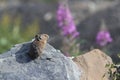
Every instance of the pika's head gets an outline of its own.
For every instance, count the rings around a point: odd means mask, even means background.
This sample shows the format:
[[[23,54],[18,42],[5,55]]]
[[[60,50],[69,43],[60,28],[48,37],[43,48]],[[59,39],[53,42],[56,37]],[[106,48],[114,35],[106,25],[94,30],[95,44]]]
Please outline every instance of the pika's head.
[[[50,37],[46,34],[39,34],[35,35],[35,40],[39,41],[42,40],[46,40],[46,42],[49,38]]]

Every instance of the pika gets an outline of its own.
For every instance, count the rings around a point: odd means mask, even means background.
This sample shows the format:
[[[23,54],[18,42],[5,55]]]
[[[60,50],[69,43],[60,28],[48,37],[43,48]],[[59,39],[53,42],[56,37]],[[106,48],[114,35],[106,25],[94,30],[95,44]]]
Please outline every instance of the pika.
[[[31,44],[30,49],[28,53],[28,54],[32,60],[33,59],[34,59],[38,57],[41,57],[41,55],[44,49],[49,38],[50,37],[46,34],[37,34],[36,36],[35,34],[35,39],[34,40]]]

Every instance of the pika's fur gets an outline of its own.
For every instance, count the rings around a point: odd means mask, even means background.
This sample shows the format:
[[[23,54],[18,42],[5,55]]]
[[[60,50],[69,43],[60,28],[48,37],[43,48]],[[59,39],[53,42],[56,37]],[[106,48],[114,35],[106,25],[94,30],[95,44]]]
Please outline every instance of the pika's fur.
[[[47,34],[37,34],[36,36],[35,34],[35,39],[31,44],[30,50],[29,53],[28,53],[31,59],[34,59],[38,57],[41,57],[41,55],[46,45],[47,41],[49,37]]]

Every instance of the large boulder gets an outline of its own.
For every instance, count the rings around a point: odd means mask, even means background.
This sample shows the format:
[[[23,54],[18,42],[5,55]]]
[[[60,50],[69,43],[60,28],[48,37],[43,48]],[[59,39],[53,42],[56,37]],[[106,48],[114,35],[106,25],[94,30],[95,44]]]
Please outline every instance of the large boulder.
[[[16,45],[7,52],[0,55],[0,80],[80,80],[80,76],[81,72],[78,68],[76,64],[69,58],[65,57],[60,51],[55,49],[51,46],[48,44],[47,43],[45,50],[44,48],[43,54],[40,59],[31,60],[29,56],[27,55],[30,48],[30,46],[31,42],[26,42],[28,43],[18,44]]]
[[[81,80],[109,80],[108,73],[107,75],[108,71],[108,68],[105,67],[106,64],[112,64],[112,62],[111,58],[101,51],[97,49],[93,50],[85,54],[79,56],[73,59],[75,61],[79,67],[79,68],[83,70],[83,72],[81,76]],[[105,76],[105,77],[102,76],[106,75]]]

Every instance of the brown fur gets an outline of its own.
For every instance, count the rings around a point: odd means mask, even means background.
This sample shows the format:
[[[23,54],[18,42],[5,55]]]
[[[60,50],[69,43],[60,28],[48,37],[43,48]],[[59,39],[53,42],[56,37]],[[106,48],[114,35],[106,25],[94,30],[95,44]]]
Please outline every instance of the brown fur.
[[[28,53],[32,60],[33,59],[34,59],[38,57],[41,57],[41,55],[46,45],[47,41],[49,37],[47,34],[37,34],[35,37],[35,39],[31,44],[30,50],[29,53]]]

